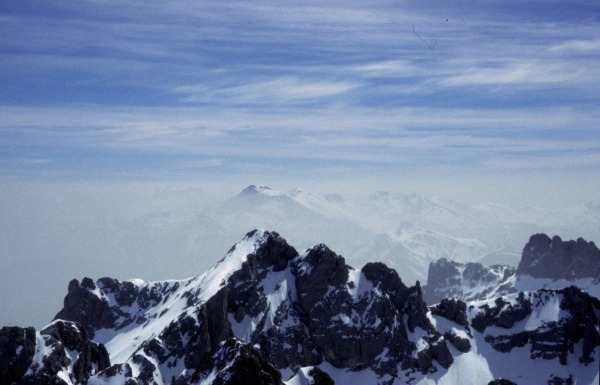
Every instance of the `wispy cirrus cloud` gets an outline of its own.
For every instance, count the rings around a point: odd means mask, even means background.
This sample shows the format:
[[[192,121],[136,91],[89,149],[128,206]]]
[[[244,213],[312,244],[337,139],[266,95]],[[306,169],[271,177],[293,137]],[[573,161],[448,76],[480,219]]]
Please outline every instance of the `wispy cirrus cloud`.
[[[183,95],[186,102],[228,105],[272,105],[322,102],[333,97],[343,96],[356,89],[360,85],[347,82],[324,80],[312,80],[300,79],[296,77],[286,76],[251,83],[214,87],[204,85],[182,86],[173,89],[174,93]]]
[[[0,4],[0,80],[3,87],[0,91],[0,148],[5,159],[17,153],[24,159],[53,159],[47,166],[59,169],[77,154],[92,159],[81,167],[97,167],[103,162],[122,170],[132,165],[137,173],[155,155],[171,167],[183,169],[185,163],[230,170],[248,162],[278,162],[319,159],[341,168],[346,160],[353,171],[360,160],[388,171],[409,163],[414,168],[442,163],[459,171],[464,164],[479,165],[529,152],[535,159],[555,150],[566,156],[597,150],[598,90],[600,79],[592,64],[599,58],[597,33],[590,18],[574,23],[575,17],[538,4],[513,3],[514,10],[492,1],[481,1],[476,9],[466,1],[431,5],[392,2],[324,4],[320,2],[158,2],[95,2],[85,5],[58,0],[16,10],[6,3]],[[438,42],[431,50],[419,37]],[[582,14],[588,11],[585,4],[579,4]]]
[[[475,85],[479,86],[494,85],[524,85],[537,86],[547,84],[571,84],[574,82],[578,82],[582,79],[583,69],[572,68],[564,63],[549,63],[541,61],[531,61],[529,62],[518,61],[514,62],[506,62],[497,64],[485,65],[478,67],[472,67],[465,69],[462,73],[452,75],[442,81],[441,84],[452,86],[468,86]]]
[[[557,51],[563,53],[600,53],[600,37],[595,39],[583,39],[571,40],[554,45],[549,48],[550,51]]]

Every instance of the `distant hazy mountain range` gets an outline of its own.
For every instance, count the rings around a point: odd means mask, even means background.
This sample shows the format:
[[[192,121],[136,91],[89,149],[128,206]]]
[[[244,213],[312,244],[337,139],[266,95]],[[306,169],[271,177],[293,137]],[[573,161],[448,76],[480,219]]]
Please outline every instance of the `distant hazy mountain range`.
[[[517,266],[521,255],[522,247],[532,233],[562,234],[567,237],[592,239],[600,233],[600,205],[591,204],[569,208],[545,210],[530,207],[517,209],[490,203],[472,207],[453,201],[426,197],[413,194],[400,194],[378,192],[351,199],[339,195],[319,196],[299,189],[289,192],[281,192],[266,186],[252,186],[233,197],[213,205],[194,218],[207,219],[229,239],[254,227],[276,229],[298,247],[309,248],[317,238],[344,255],[349,263],[359,266],[374,260],[381,261],[398,270],[406,282],[426,281],[428,265],[431,261],[446,258],[461,262],[480,262],[487,265],[499,263]],[[198,230],[199,220],[192,220],[190,224]]]
[[[393,193],[380,191],[364,195],[349,194],[319,195],[301,189],[285,192],[268,187],[251,185],[230,196],[215,198],[195,189],[164,189],[137,202],[122,198],[128,204],[112,207],[110,202],[101,202],[104,207],[58,195],[54,201],[45,202],[42,209],[18,214],[0,238],[7,268],[0,272],[2,279],[8,282],[17,275],[24,280],[35,280],[43,293],[24,288],[18,292],[2,291],[0,298],[8,310],[3,319],[30,319],[38,326],[46,323],[59,303],[55,298],[61,289],[59,282],[78,276],[97,274],[121,278],[140,277],[147,280],[190,277],[212,266],[239,237],[254,228],[275,229],[300,250],[311,247],[321,241],[342,255],[351,266],[362,266],[370,261],[380,261],[397,270],[406,284],[426,283],[429,263],[443,257],[460,263],[478,262],[484,265],[503,264],[517,267],[523,246],[532,233],[560,234],[565,238],[594,240],[600,233],[600,203],[549,209],[528,207],[512,208],[491,203],[470,206],[453,201],[414,194]],[[23,302],[40,310],[34,315],[20,307]]]

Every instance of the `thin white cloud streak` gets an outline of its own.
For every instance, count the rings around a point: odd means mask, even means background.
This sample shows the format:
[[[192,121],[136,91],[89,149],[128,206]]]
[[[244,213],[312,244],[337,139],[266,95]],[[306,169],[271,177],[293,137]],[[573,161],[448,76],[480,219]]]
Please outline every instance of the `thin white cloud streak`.
[[[296,77],[281,77],[273,79],[267,79],[262,82],[258,81],[253,83],[215,88],[203,85],[176,87],[173,92],[184,95],[185,102],[199,103],[234,105],[258,104],[262,105],[306,103],[346,94],[355,89],[359,86],[348,82],[338,82],[318,80],[301,80]]]
[[[350,68],[366,78],[370,78],[374,77],[381,78],[394,78],[410,76],[417,76],[422,75],[428,72],[426,69],[421,68],[407,60],[387,60],[385,61],[380,61],[362,64]]]
[[[582,39],[580,40],[573,40],[567,41],[563,43],[552,46],[548,49],[551,51],[557,51],[563,53],[600,53],[600,39]]]
[[[203,138],[218,136],[228,132],[246,131],[297,130],[304,132],[341,132],[345,133],[377,131],[388,132],[406,132],[410,130],[421,130],[434,134],[442,130],[448,132],[471,132],[486,135],[492,133],[518,136],[523,132],[540,132],[556,130],[572,130],[575,126],[578,132],[597,132],[597,123],[600,119],[600,111],[595,110],[566,108],[495,109],[489,108],[481,109],[405,107],[384,109],[360,107],[349,111],[346,107],[328,106],[313,109],[308,114],[304,108],[259,111],[252,109],[237,108],[167,107],[156,108],[148,107],[131,108],[127,107],[81,106],[58,107],[0,107],[3,118],[0,129],[5,140],[9,132],[26,134],[45,133],[49,135],[64,133],[76,137],[85,137],[86,132],[96,132],[117,138],[129,132],[148,138],[155,136],[166,137],[178,134],[185,130],[198,131]],[[139,139],[136,135],[132,134],[131,139]]]
[[[459,74],[454,74],[442,80],[440,84],[455,87],[476,85],[480,86],[493,85],[528,85],[534,87],[553,84],[563,84],[569,87],[580,84],[592,81],[596,82],[600,79],[595,74],[580,67],[570,65],[567,63],[549,63],[541,61],[532,61],[524,62],[520,61],[518,62],[507,62],[496,65],[487,66],[471,67],[463,71]]]
[[[596,153],[590,154],[572,154],[568,155],[560,154],[549,156],[529,156],[506,158],[496,159],[498,158],[483,161],[482,165],[487,168],[501,170],[536,170],[540,171],[554,170],[554,171],[567,169],[580,168],[587,168],[589,171],[596,170],[600,167],[600,154]]]
[[[551,152],[567,152],[600,151],[600,141],[578,140],[555,141],[544,139],[531,139],[515,138],[511,139],[500,137],[473,136],[458,134],[425,134],[412,133],[396,137],[388,136],[384,137],[354,136],[350,137],[341,135],[325,137],[306,137],[307,143],[313,146],[351,148],[355,150],[367,152],[375,148],[381,148],[413,150],[417,149],[428,150],[447,148],[455,148],[473,152],[498,153],[524,153],[531,154]]]

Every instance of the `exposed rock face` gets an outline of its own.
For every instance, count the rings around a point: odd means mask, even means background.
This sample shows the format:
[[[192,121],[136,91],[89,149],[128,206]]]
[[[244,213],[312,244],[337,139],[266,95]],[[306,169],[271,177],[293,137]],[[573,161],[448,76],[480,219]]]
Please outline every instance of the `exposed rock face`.
[[[514,267],[503,265],[484,266],[478,263],[459,263],[444,258],[431,262],[429,266],[427,284],[423,290],[423,298],[429,304],[435,304],[446,298],[454,298],[466,301],[481,300],[516,292],[513,282],[516,271]]]
[[[460,325],[466,328],[470,327],[469,326],[469,322],[467,317],[466,308],[466,303],[462,301],[454,299],[443,299],[440,303],[431,307],[431,313],[434,315],[439,315]]]
[[[558,280],[574,281],[584,279],[589,279],[587,283],[582,286],[597,296],[600,291],[600,251],[593,242],[587,242],[580,238],[575,241],[564,242],[557,236],[551,238],[545,234],[537,234],[530,237],[529,241],[523,249],[521,260],[517,269],[503,265],[495,265],[487,267],[477,263],[459,263],[442,258],[430,263],[427,284],[423,290],[423,298],[429,304],[435,304],[445,298],[456,298],[464,301],[485,300],[524,290],[519,281],[529,276],[538,279],[545,279],[544,287],[558,289],[567,285],[557,286],[549,283]],[[527,291],[530,284],[524,284]]]
[[[556,236],[551,238],[545,234],[537,234],[530,237],[529,241],[525,246],[523,250],[522,257],[517,270],[518,274],[531,276],[537,278],[563,279],[590,278],[594,278],[600,284],[600,251],[593,242],[587,242],[581,238],[574,240],[563,242],[560,237]]]
[[[56,321],[40,331],[42,335],[49,336],[60,342],[67,351],[76,352],[78,356],[73,365],[73,377],[78,382],[83,382],[93,373],[97,370],[102,370],[110,366],[110,362],[108,353],[103,345],[90,341],[87,331],[82,327],[75,323],[63,321]]]
[[[108,367],[110,363],[108,354],[104,346],[89,340],[87,332],[80,326],[74,323],[65,321],[56,321],[38,333],[32,328],[7,327],[0,329],[0,384],[7,385],[14,383],[18,385],[33,384],[66,384],[65,378],[74,383],[84,383],[93,374]]]
[[[84,278],[81,283],[75,279],[70,282],[68,288],[68,293],[64,300],[64,307],[54,318],[59,319],[70,320],[84,326],[84,327],[93,338],[95,330],[105,328],[114,327],[119,316],[108,308],[108,304],[93,294],[92,290],[96,289],[96,284],[89,278]]]
[[[313,367],[308,371],[308,375],[311,380],[311,385],[334,385],[334,382],[329,375],[321,370],[317,367]]]
[[[33,327],[26,328],[16,327],[5,327],[0,329],[0,385],[9,385],[19,380],[23,377],[30,366],[35,352],[36,340],[36,333]]]
[[[173,385],[183,385],[191,383],[197,383],[200,379],[215,376],[212,385],[243,385],[247,384],[266,385],[277,385],[282,384],[281,379],[281,375],[277,369],[271,364],[262,358],[260,354],[253,348],[246,344],[236,339],[228,339],[221,343],[208,354],[199,365],[198,370],[194,371],[189,375],[180,375],[173,383]]]
[[[487,303],[479,307],[482,311],[477,314],[471,321],[471,326],[481,333],[489,326],[496,326],[508,329],[512,327],[515,323],[524,319],[531,314],[532,310],[531,300],[525,298],[524,293],[521,292],[514,303],[508,302],[502,297],[498,297],[494,302],[494,306],[490,307]]]

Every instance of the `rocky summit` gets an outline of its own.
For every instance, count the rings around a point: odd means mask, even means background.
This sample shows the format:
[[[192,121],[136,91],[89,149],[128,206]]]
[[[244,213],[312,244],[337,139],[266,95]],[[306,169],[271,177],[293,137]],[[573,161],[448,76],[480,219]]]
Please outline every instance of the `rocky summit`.
[[[521,260],[518,267],[518,274],[527,275],[538,278],[563,279],[588,278],[594,278],[596,283],[600,284],[600,249],[592,242],[588,242],[581,238],[564,242],[558,235],[551,238],[545,234],[537,234],[532,236],[524,247]]]
[[[94,385],[127,384],[181,385],[185,384],[222,385],[252,384],[321,385],[360,383],[377,385],[408,384],[506,383],[529,384],[564,383],[592,384],[598,382],[598,359],[600,355],[600,300],[575,287],[521,292],[497,292],[482,299],[467,300],[444,298],[428,308],[420,284],[408,286],[401,280],[401,274],[381,263],[368,263],[359,270],[347,265],[345,259],[323,244],[299,252],[277,233],[255,229],[230,249],[226,256],[211,269],[191,279],[151,282],[136,280],[121,281],[110,278],[73,280],[69,284],[63,307],[52,324],[38,333],[33,328],[1,328],[0,333],[0,384],[81,384]]]

